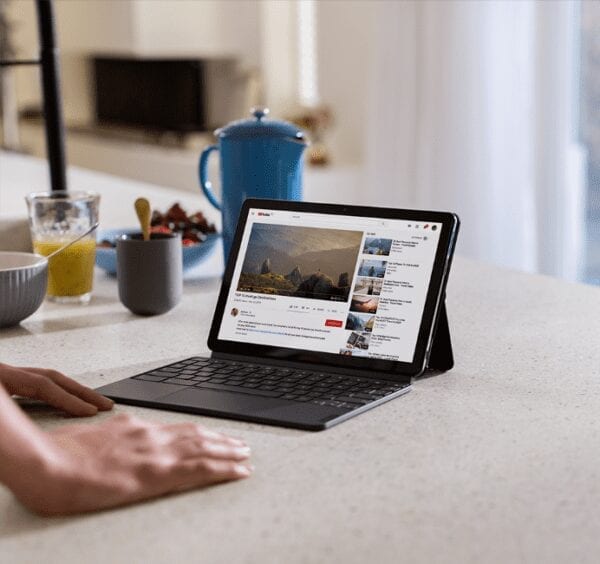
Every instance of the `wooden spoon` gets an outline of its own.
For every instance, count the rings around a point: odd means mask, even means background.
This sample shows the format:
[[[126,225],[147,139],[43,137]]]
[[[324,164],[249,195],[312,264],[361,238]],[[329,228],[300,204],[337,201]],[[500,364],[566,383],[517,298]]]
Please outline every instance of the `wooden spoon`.
[[[151,210],[149,201],[145,198],[138,198],[135,202],[135,208],[136,212],[141,228],[143,236],[143,241],[148,241],[150,237]]]

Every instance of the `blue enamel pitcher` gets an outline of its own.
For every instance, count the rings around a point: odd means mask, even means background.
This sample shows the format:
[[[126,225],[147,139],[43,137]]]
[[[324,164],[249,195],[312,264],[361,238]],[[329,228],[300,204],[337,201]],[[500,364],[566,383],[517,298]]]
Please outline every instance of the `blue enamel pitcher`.
[[[222,224],[224,255],[227,261],[240,211],[244,200],[249,197],[290,200],[302,200],[302,155],[307,145],[304,132],[289,122],[266,119],[268,108],[254,108],[252,112],[253,118],[233,122],[214,132],[219,143],[206,147],[201,154],[199,162],[199,178],[201,187],[210,203],[222,213]],[[221,202],[216,198],[208,177],[208,156],[214,151],[219,151],[222,194]]]

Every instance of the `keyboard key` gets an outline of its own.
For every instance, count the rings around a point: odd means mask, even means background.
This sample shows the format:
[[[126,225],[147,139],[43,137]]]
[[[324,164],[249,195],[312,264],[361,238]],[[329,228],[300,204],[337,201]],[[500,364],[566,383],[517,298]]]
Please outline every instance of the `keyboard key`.
[[[354,393],[356,394],[352,394],[352,397],[359,399],[363,399],[367,401],[372,401],[379,398],[379,397],[383,397],[384,394],[378,394]]]
[[[218,369],[214,369],[219,373],[217,374],[228,375],[234,373],[237,371],[237,368],[225,367],[219,367]]]
[[[147,375],[150,375],[165,378],[171,377],[174,375],[170,372],[165,371],[161,369],[160,370],[156,370],[148,372]]]
[[[328,400],[314,400],[310,402],[313,403],[317,403],[318,401],[318,405],[327,406],[333,406],[337,407],[342,404],[341,402],[334,404],[332,401]]]
[[[268,391],[257,389],[253,389],[245,387],[239,386],[230,386],[223,384],[214,384],[210,382],[203,383],[197,384],[197,387],[204,389],[211,389],[224,391],[237,392],[254,395],[274,398],[276,397],[280,397],[281,393],[273,391]]]
[[[351,396],[346,397],[344,396],[339,396],[335,399],[338,401],[350,404],[357,406],[361,405],[359,406],[365,405],[371,401],[372,401],[372,398],[368,400]]]
[[[186,380],[178,378],[170,378],[166,380],[163,381],[166,383],[176,384],[188,386],[192,386],[196,384],[196,382],[192,380]]]
[[[254,368],[240,368],[235,371],[236,374],[250,374],[256,372],[256,369]]]
[[[166,379],[164,377],[147,374],[143,374],[135,377],[135,379],[144,380],[144,381],[161,382]]]
[[[195,373],[190,374],[181,372],[183,373],[181,373],[177,374],[176,377],[182,379],[186,380],[190,380],[194,378]]]

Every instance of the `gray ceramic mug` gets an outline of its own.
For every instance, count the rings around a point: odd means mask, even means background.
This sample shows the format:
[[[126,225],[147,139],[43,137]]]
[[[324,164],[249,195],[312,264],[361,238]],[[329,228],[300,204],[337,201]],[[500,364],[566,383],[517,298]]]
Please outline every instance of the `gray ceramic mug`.
[[[117,270],[119,297],[122,303],[132,312],[139,315],[155,315],[165,313],[177,305],[181,298],[183,282],[182,263],[182,243],[180,234],[159,234],[152,234],[150,241],[143,241],[141,234],[125,235],[117,239]]]

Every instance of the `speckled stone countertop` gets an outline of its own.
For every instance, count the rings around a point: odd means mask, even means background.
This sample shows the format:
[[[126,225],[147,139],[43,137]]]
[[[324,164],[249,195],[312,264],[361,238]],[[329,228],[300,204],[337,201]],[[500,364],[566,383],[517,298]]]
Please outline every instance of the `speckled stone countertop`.
[[[600,314],[600,289],[509,271],[457,258],[450,280],[447,303],[457,365],[451,372],[415,382],[412,392],[329,430],[315,433],[124,406],[115,408],[158,421],[193,420],[244,438],[252,447],[256,473],[250,480],[177,495],[122,509],[73,518],[43,519],[30,514],[0,487],[0,562],[104,563],[108,562],[299,563],[418,563],[597,562],[600,551]],[[66,307],[47,303],[18,328],[0,331],[0,357],[4,362],[53,366],[94,387],[177,358],[206,352],[206,338],[220,280],[206,271],[206,277],[186,282],[183,302],[166,316],[137,318],[119,305],[115,281],[97,272],[94,298],[88,307]],[[51,410],[36,409],[30,413],[45,429],[66,423]]]

